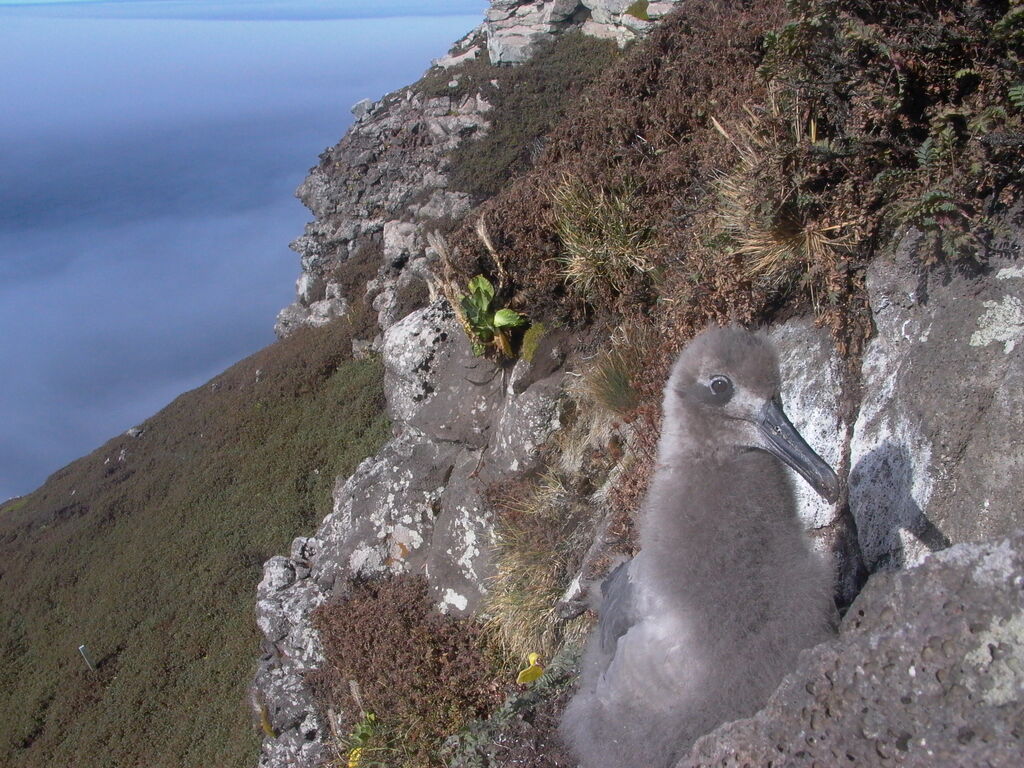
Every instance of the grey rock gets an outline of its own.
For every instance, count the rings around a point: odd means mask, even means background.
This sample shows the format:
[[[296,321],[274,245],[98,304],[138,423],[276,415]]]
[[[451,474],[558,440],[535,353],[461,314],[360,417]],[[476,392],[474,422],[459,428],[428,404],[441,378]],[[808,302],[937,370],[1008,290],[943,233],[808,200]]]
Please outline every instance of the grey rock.
[[[300,303],[308,306],[314,302],[321,300],[326,297],[326,283],[324,279],[318,275],[304,272],[300,276],[296,282],[296,290]]]
[[[432,66],[448,69],[476,59],[479,55],[481,51],[480,46],[474,46],[469,49],[460,53],[450,54],[432,61]]]
[[[481,463],[480,451],[462,451],[457,464],[453,467],[441,504],[426,570],[429,576],[431,593],[444,613],[470,614],[478,607],[486,581],[492,574],[490,557],[493,541],[492,513],[483,500],[483,484],[477,479]]]
[[[699,740],[678,766],[813,765],[986,766],[996,768],[1018,766],[1024,750],[1024,531],[1001,540],[982,544],[960,544],[924,559],[920,565],[900,572],[874,574],[845,618],[839,638],[803,653],[797,671],[786,677],[765,708],[753,717],[727,724]]]
[[[300,257],[303,272],[299,284],[300,301],[280,314],[274,331],[282,338],[302,326],[323,322],[324,317],[343,313],[338,305],[324,305],[311,312],[301,309],[324,298],[329,275],[362,247],[381,247],[383,234],[387,234],[390,261],[396,268],[382,277],[381,292],[401,277],[403,261],[423,251],[417,224],[435,218],[464,215],[470,205],[468,195],[447,191],[448,155],[461,142],[489,128],[484,114],[491,106],[475,94],[468,94],[455,105],[449,97],[425,99],[409,88],[386,96],[353,125],[339,144],[325,152],[296,192],[316,218],[291,245]],[[383,323],[394,321],[391,313],[380,312]]]
[[[533,465],[541,447],[548,437],[561,426],[559,415],[559,399],[562,389],[563,373],[559,371],[531,385],[520,393],[516,393],[514,384],[516,372],[514,368],[505,398],[496,416],[488,452],[484,479],[497,481],[515,474]],[[525,365],[525,361],[518,361],[516,368]]]
[[[582,29],[584,34],[616,41],[620,46],[650,31],[655,26],[653,21],[641,20],[626,12],[634,0],[577,0],[516,1],[492,0],[491,8],[486,13],[483,28],[486,35],[488,54],[492,63],[516,64],[528,60],[540,44],[554,36],[573,29]],[[662,17],[678,0],[656,3],[652,20]]]
[[[815,451],[838,472],[845,464],[847,445],[847,426],[842,420],[841,403],[843,392],[842,363],[828,332],[817,328],[807,319],[795,319],[770,329],[769,333],[778,353],[783,386],[782,396],[786,411],[798,431]],[[834,524],[838,517],[837,505],[829,503],[811,489],[807,483],[791,472],[800,517],[809,531],[824,529]]]
[[[388,443],[376,456],[364,461],[352,476],[340,482],[335,491],[333,511],[322,523],[316,535],[320,551],[313,567],[313,578],[327,591],[342,589],[347,580],[357,576],[368,577],[387,572],[396,573],[420,570],[426,560],[433,533],[434,521],[440,511],[440,501],[461,451],[460,446],[432,441],[415,430],[406,430],[401,437]]]
[[[920,267],[920,233],[912,231],[903,238],[892,257],[875,259],[868,271],[867,283],[877,334],[865,351],[862,374],[864,394],[851,443],[850,501],[866,563],[872,571],[920,562],[925,554],[957,542],[989,539],[1024,525],[1024,490],[1018,481],[1024,470],[1024,293],[1024,268],[1008,256],[991,257],[983,273],[967,274]],[[1023,238],[1020,231],[1007,247],[1019,255]]]
[[[359,101],[351,107],[351,112],[357,121],[361,120],[370,113],[374,106],[374,100],[366,98]]]
[[[310,315],[309,309],[297,302],[281,310],[278,314],[274,327],[274,331],[277,338],[281,339],[285,338],[299,328],[304,326]]]
[[[418,232],[417,226],[413,222],[395,221],[385,222],[383,230],[383,246],[385,263],[397,265],[409,259],[411,255],[422,248],[417,236]]]
[[[385,368],[385,388],[388,393],[388,413],[392,419],[420,430],[433,439],[454,442],[477,448],[486,446],[492,414],[496,412],[502,391],[502,373],[488,360],[474,356],[464,333],[447,303],[442,300],[415,312],[389,328],[385,334],[382,358]]]
[[[843,417],[844,402],[850,395],[843,374],[843,363],[829,334],[806,319],[798,318],[770,328],[768,334],[778,351],[782,381],[782,397],[786,412],[799,432],[813,449],[842,477],[849,461],[850,426]],[[837,599],[841,605],[849,605],[863,584],[864,568],[856,538],[856,529],[850,514],[842,499],[832,505],[810,489],[806,482],[790,471],[798,513],[813,544],[819,551],[829,553],[835,569]]]
[[[650,19],[659,19],[669,13],[674,7],[676,2],[672,0],[667,1],[656,2],[649,2],[647,12]]]

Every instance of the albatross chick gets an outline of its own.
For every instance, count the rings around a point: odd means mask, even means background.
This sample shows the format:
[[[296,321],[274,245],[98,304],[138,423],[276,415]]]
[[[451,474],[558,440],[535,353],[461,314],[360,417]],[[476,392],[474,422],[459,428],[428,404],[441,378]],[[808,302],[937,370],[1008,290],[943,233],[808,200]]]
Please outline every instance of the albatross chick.
[[[830,564],[810,549],[796,512],[796,503],[783,463],[795,470],[823,497],[834,502],[840,489],[835,473],[802,439],[782,411],[777,356],[762,336],[736,328],[714,328],[696,337],[677,359],[664,392],[664,416],[655,471],[642,513],[639,554],[613,571],[601,586],[600,619],[584,653],[580,687],[565,712],[560,729],[584,768],[662,768],[674,765],[700,736],[724,722],[751,715],[762,707],[784,675],[794,668],[799,651],[831,637],[834,612]]]

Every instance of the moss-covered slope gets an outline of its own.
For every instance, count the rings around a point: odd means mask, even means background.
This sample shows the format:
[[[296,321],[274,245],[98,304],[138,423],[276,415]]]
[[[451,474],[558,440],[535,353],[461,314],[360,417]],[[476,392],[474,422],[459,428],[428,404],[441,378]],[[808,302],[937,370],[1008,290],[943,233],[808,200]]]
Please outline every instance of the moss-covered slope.
[[[292,536],[311,528],[329,511],[332,482],[378,448],[387,435],[379,361],[351,361],[349,331],[344,323],[299,333],[248,358],[203,387],[183,395],[143,424],[139,437],[120,436],[52,476],[38,491],[0,508],[0,764],[7,766],[242,766],[256,762],[257,743],[245,693],[258,645],[252,612],[253,593],[264,559],[285,549]],[[85,643],[98,668],[90,673],[77,651]]]

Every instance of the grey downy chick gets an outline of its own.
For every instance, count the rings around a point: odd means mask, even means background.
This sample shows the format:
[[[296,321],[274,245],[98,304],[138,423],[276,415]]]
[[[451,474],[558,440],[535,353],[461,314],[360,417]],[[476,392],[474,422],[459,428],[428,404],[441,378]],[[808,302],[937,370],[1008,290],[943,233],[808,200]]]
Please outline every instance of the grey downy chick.
[[[601,616],[584,652],[580,687],[562,717],[561,732],[584,768],[667,767],[686,754],[696,739],[722,723],[751,715],[762,707],[783,676],[794,668],[799,651],[831,637],[834,613],[830,564],[810,549],[797,516],[794,496],[783,463],[794,469],[829,502],[838,498],[838,479],[830,467],[809,448],[784,415],[781,403],[777,356],[763,337],[738,328],[713,328],[697,336],[678,357],[664,391],[664,416],[655,471],[644,505],[638,555],[612,572],[602,585]]]

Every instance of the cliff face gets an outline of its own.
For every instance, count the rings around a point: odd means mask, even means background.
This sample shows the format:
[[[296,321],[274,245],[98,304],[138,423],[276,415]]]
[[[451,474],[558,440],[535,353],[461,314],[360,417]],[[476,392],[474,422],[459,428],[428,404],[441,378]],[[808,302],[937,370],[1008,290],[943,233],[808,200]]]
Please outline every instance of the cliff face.
[[[502,369],[475,355],[447,302],[434,296],[438,255],[427,243],[428,231],[447,228],[472,212],[470,196],[449,187],[451,150],[489,130],[490,104],[466,73],[465,65],[488,55],[492,62],[523,62],[543,39],[571,29],[624,42],[649,31],[673,3],[493,0],[484,23],[427,73],[457,96],[413,86],[356,108],[357,122],[337,147],[324,154],[298,192],[316,218],[293,246],[303,259],[297,302],[280,313],[278,335],[343,315],[356,296],[339,276],[350,259],[366,259],[374,269],[365,294],[376,313],[379,335],[356,346],[378,350],[385,364],[387,405],[395,437],[351,476],[336,479],[333,510],[313,535],[296,538],[289,555],[270,559],[258,589],[257,620],[265,640],[253,698],[274,733],[264,739],[261,766],[313,766],[322,758],[330,729],[305,683],[307,674],[326,662],[309,616],[320,604],[343,595],[351,580],[388,574],[424,573],[440,610],[466,616],[479,607],[494,573],[494,505],[487,490],[545,466],[541,448],[572,429],[570,379],[583,365],[570,335],[550,332],[530,359]],[[914,664],[921,648],[899,649],[900,633],[920,634],[946,607],[957,580],[976,577],[988,550],[956,549],[965,555],[930,556],[955,544],[1013,536],[1024,524],[1019,478],[1024,450],[1024,272],[1018,267],[1024,233],[1013,212],[1004,215],[999,240],[975,249],[972,269],[927,269],[925,232],[907,227],[872,256],[864,275],[864,300],[875,332],[858,359],[843,358],[829,334],[803,318],[774,323],[767,329],[779,349],[788,411],[798,429],[845,480],[847,492],[840,505],[828,505],[794,481],[809,537],[836,562],[836,599],[849,606],[869,575],[915,567],[905,579],[874,576],[859,601],[896,666]],[[866,628],[850,618],[839,640],[802,665],[762,717],[706,737],[696,748],[693,764],[719,764],[733,748],[759,755],[814,715],[803,695],[833,662],[846,674],[866,652]],[[637,440],[601,476],[602,486],[578,491],[590,510],[595,553],[616,519],[608,496],[643,441]],[[996,736],[970,748],[1001,759],[1015,750],[1004,727],[1024,696],[1015,667],[997,701],[1013,706],[992,712]],[[1013,655],[1019,653],[1020,596],[1004,595],[978,612]],[[950,664],[979,652],[957,624],[943,647]],[[912,619],[897,627],[880,607],[890,593],[912,598]],[[821,743],[845,746],[858,722],[854,715],[821,731]],[[907,750],[903,730],[889,728],[871,744],[878,754]],[[605,451],[608,435],[596,425],[569,454]],[[1014,555],[999,562],[1006,579],[1020,578],[1019,541],[1011,539]],[[561,595],[563,604],[579,598],[589,559]],[[841,696],[866,699],[883,694],[850,681]],[[944,756],[966,755],[943,732]],[[948,710],[959,717],[968,700],[953,697]],[[644,427],[624,425],[623,434],[635,438]],[[814,705],[835,713],[824,693]],[[901,678],[897,684],[914,696],[912,682]],[[801,751],[788,741],[779,750]]]
[[[577,30],[599,39],[615,39],[621,46],[645,34],[671,9],[675,2],[644,3],[643,13],[624,0],[522,2],[518,0],[494,0],[482,24],[453,46],[448,56],[434,62],[426,76],[442,84],[440,88],[407,87],[375,101],[365,100],[352,107],[357,121],[340,142],[322,155],[296,194],[316,217],[290,246],[300,255],[301,269],[295,302],[280,313],[274,329],[280,338],[304,325],[322,325],[346,313],[346,288],[335,280],[336,269],[363,248],[378,253],[378,276],[367,289],[383,331],[400,318],[403,294],[428,278],[426,232],[464,216],[470,209],[469,195],[449,189],[449,155],[458,145],[487,131],[490,106],[479,82],[472,82],[463,70],[466,64],[486,59],[493,65],[522,63],[541,45],[566,32]]]

